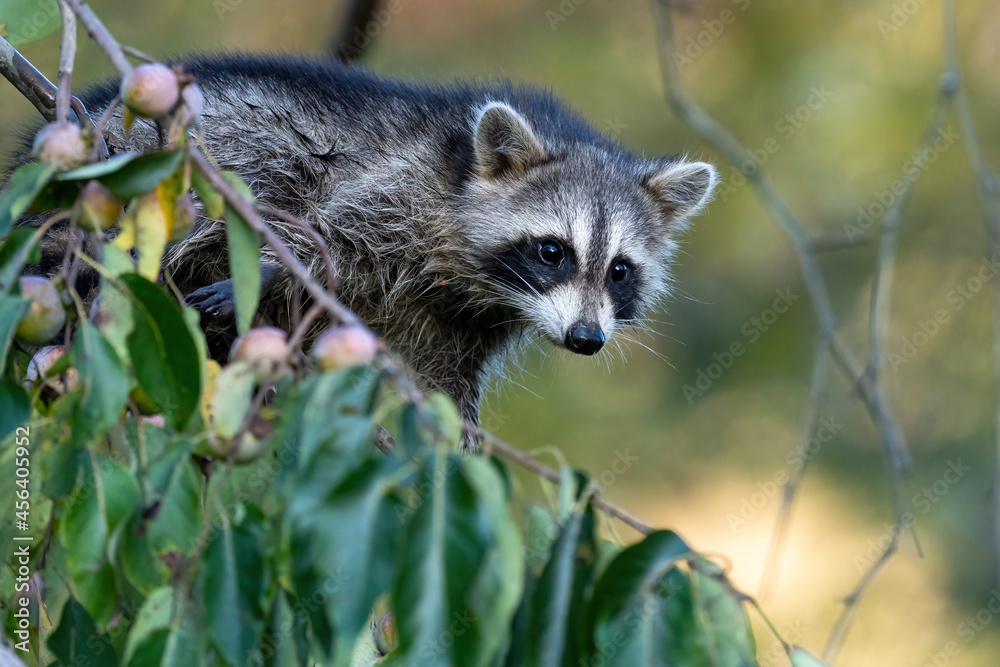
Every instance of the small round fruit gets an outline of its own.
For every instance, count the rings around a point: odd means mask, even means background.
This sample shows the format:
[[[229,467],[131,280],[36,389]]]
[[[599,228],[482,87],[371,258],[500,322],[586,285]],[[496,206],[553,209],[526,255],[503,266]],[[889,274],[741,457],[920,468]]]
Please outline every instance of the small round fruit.
[[[37,351],[29,363],[26,373],[26,379],[33,383],[43,380],[57,362],[65,353],[65,349],[62,345],[45,346]],[[79,375],[75,369],[71,368],[59,376],[47,380],[46,384],[60,394],[76,389],[79,385]]]
[[[88,149],[79,125],[65,122],[53,122],[46,125],[36,135],[33,146],[33,154],[41,163],[65,170],[84,164],[88,156]]]
[[[255,461],[267,447],[267,441],[256,436],[250,432],[245,432],[234,454],[233,462],[237,464],[243,464]],[[224,460],[228,458],[232,443],[229,439],[215,437],[209,440],[209,446],[213,454],[220,459]]]
[[[327,371],[352,366],[369,364],[374,360],[378,348],[377,339],[371,331],[361,326],[332,327],[318,337],[312,349],[311,354],[321,369]]]
[[[165,419],[163,414],[153,414],[151,415],[143,415],[139,417],[139,421],[144,424],[160,428],[165,428]]]
[[[235,362],[240,361],[248,364],[253,370],[258,383],[264,382],[282,377],[290,371],[289,358],[290,350],[287,341],[285,332],[275,327],[259,327],[248,331],[236,340],[230,354],[230,360]]]
[[[102,232],[116,224],[122,212],[122,202],[113,196],[112,192],[98,181],[92,179],[81,191],[77,199],[78,213],[78,223],[84,229],[98,232]]]
[[[138,66],[123,78],[120,88],[120,96],[124,104],[137,115],[149,118],[160,118],[166,115],[177,105],[180,95],[179,85],[176,73],[164,65],[157,63],[145,63]]]
[[[376,647],[382,655],[387,655],[396,649],[398,645],[398,636],[395,621],[391,613],[383,616],[378,622],[373,629],[373,634]]]
[[[19,280],[21,295],[31,301],[31,306],[26,316],[19,324],[16,330],[16,336],[19,341],[28,345],[43,345],[61,331],[66,321],[66,314],[58,291],[48,279],[38,276],[22,276]]]

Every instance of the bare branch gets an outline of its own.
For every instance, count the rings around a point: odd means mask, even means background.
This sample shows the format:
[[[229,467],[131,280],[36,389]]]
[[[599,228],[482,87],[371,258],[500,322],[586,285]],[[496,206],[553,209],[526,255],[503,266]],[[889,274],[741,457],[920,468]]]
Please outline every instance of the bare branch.
[[[961,79],[957,45],[958,39],[955,2],[951,0],[944,0],[944,39],[948,68],[953,80],[945,82],[951,84],[955,91],[953,104],[968,158],[976,177],[988,233],[988,252],[994,261],[1000,256],[1000,193],[996,173],[989,163],[978,139],[978,134],[968,98]],[[996,576],[1000,582],[1000,288],[993,284],[992,293],[994,340],[994,466],[994,545],[996,564]]]
[[[56,116],[58,122],[66,122],[70,104],[71,86],[76,50],[76,25],[75,16],[65,0],[59,0],[59,6],[62,22],[62,34],[59,65],[58,70],[56,103]]]
[[[80,0],[61,0],[70,6],[87,31],[90,37],[96,41],[108,57],[112,64],[123,77],[133,70],[121,47],[104,25],[88,5]]]
[[[48,79],[17,52],[15,48],[0,36],[0,72],[24,97],[29,100],[47,121],[54,121],[56,117],[56,101],[55,88]]]
[[[484,453],[495,452],[527,468],[536,474],[555,483],[559,483],[561,479],[559,473],[550,467],[540,462],[529,454],[506,443],[489,433],[470,424],[464,426],[481,437],[484,445]],[[606,500],[595,494],[592,498],[593,506],[606,514],[620,520],[642,534],[647,535],[655,530],[620,507]]]
[[[373,39],[371,35],[366,34],[366,27],[379,5],[379,0],[351,0],[340,22],[339,27],[327,49],[330,54],[345,62],[349,62],[359,59],[362,53],[370,44]],[[364,42],[360,41],[358,37],[365,37]]]
[[[893,528],[890,542],[879,558],[865,573],[859,581],[855,588],[844,600],[844,608],[829,637],[823,651],[823,660],[828,664],[832,664],[836,656],[839,652],[853,623],[861,599],[879,573],[885,566],[897,550],[900,536],[906,528],[905,523],[899,518]]]
[[[800,467],[792,471],[784,487],[781,506],[769,547],[760,586],[760,596],[765,600],[774,591],[781,568],[783,551],[786,543],[795,498],[811,457],[804,456]],[[814,355],[810,393],[801,436],[799,441],[803,451],[809,452],[807,448],[810,439],[816,431],[819,420],[819,406],[827,381],[827,369],[829,362],[829,340],[819,339]]]

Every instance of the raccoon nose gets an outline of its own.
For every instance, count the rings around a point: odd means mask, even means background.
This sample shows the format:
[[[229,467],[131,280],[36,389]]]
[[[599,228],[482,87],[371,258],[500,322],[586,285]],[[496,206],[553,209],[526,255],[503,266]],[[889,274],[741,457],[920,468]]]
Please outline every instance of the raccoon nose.
[[[565,344],[568,349],[576,353],[586,355],[593,355],[601,349],[605,341],[604,333],[598,325],[578,322],[571,327],[566,336]]]

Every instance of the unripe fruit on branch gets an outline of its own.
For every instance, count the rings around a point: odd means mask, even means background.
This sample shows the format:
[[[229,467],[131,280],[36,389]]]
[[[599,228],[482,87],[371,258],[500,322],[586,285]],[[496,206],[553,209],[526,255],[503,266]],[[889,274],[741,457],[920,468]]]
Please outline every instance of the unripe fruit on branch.
[[[122,212],[122,202],[114,197],[111,191],[98,181],[92,179],[81,191],[77,201],[78,223],[81,228],[91,231],[102,232],[116,224]]]
[[[245,464],[255,461],[267,447],[266,439],[259,438],[251,432],[244,433],[234,454],[233,463],[238,464]],[[223,460],[227,459],[233,442],[229,439],[217,438],[209,438],[209,447],[214,455]]]
[[[36,135],[33,146],[33,154],[39,162],[65,170],[84,164],[88,156],[88,148],[81,129],[78,125],[64,121],[50,123],[44,126]]]
[[[287,342],[285,332],[274,327],[260,327],[249,330],[235,341],[230,354],[230,361],[241,361],[247,363],[253,370],[258,383],[279,379],[288,373],[290,369],[289,360],[290,349]]]
[[[65,353],[65,348],[60,345],[42,347],[30,361],[26,373],[26,379],[33,383],[42,381],[56,363]],[[69,368],[61,375],[46,381],[46,385],[59,394],[76,389],[79,385],[79,375],[75,369]]]
[[[373,629],[373,635],[376,647],[382,655],[387,655],[396,649],[398,645],[398,635],[394,618],[391,613],[383,616],[378,622]]]
[[[120,96],[124,104],[136,115],[156,119],[163,117],[175,108],[180,96],[179,82],[174,71],[164,65],[157,63],[144,63],[135,68],[123,78],[120,88]]]
[[[15,333],[18,340],[26,345],[43,345],[61,331],[66,322],[66,314],[58,291],[48,279],[37,276],[21,276],[19,280],[21,295],[31,301],[30,309],[24,319],[19,323]]]
[[[311,353],[320,368],[325,371],[352,366],[370,364],[374,360],[378,348],[377,339],[371,331],[361,326],[332,327],[318,337],[312,349]]]

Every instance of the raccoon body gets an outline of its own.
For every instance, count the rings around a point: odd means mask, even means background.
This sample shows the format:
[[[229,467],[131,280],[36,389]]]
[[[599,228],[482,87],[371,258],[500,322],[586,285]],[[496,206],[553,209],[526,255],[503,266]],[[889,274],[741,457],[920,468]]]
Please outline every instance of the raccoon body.
[[[637,323],[669,286],[669,267],[678,232],[708,199],[717,177],[711,165],[668,158],[644,161],[600,133],[547,92],[506,82],[459,83],[443,86],[388,80],[356,67],[333,62],[289,57],[226,55],[180,61],[196,78],[206,98],[199,129],[213,161],[245,178],[260,203],[284,210],[313,226],[325,238],[339,281],[338,297],[408,363],[422,389],[443,391],[457,402],[464,417],[476,424],[482,386],[502,370],[507,357],[534,336],[581,354],[595,354],[618,329]],[[169,249],[164,267],[210,326],[231,325],[232,305],[224,222],[201,217],[187,237]],[[294,282],[267,247],[262,248],[264,314],[300,303]],[[268,220],[318,280],[324,280],[324,259],[310,236],[280,220]],[[138,123],[126,136],[118,114],[105,137],[111,154],[154,147],[159,139],[153,125]],[[111,85],[83,97],[92,113],[99,114],[117,92]]]

